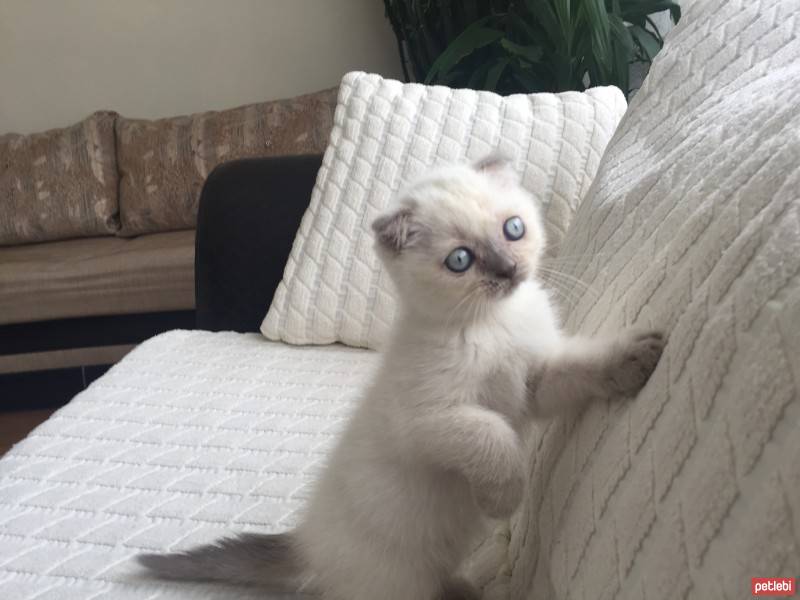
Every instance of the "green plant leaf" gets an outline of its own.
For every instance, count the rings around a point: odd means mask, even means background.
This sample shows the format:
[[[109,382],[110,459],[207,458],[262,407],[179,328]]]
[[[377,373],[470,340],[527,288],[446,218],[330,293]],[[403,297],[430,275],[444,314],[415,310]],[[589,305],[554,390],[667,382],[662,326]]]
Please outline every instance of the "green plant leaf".
[[[564,31],[569,27],[572,22],[571,8],[572,0],[554,0],[556,14],[561,25],[562,32]]]
[[[634,51],[634,44],[630,34],[624,23],[620,17],[615,14],[609,16],[613,34],[612,44],[614,57],[613,72],[611,79],[607,82],[615,85],[620,88],[627,97],[630,91],[630,65],[633,59]]]
[[[536,74],[522,68],[518,65],[511,63],[511,75],[521,86],[520,91],[527,93],[532,93],[546,91],[552,88],[545,83],[548,79],[540,79]]]
[[[474,70],[467,81],[466,87],[473,89],[481,89],[485,83],[488,71],[492,65],[485,61]]]
[[[399,55],[404,58],[408,79],[454,86],[494,89],[500,93],[544,91],[583,90],[590,85],[613,84],[629,92],[629,69],[632,62],[650,63],[663,44],[661,33],[652,18],[657,13],[668,10],[674,22],[680,18],[681,12],[677,0],[383,0],[386,13],[397,38]]]
[[[500,42],[501,46],[514,55],[533,63],[539,62],[543,54],[543,51],[541,47],[534,45],[524,46],[517,44],[506,38],[503,38]]]
[[[628,29],[632,37],[639,45],[645,53],[649,61],[652,61],[661,48],[661,44],[654,34],[647,30],[637,25],[631,25]]]
[[[547,42],[549,37],[546,31],[542,28],[540,23],[534,22],[529,23],[525,14],[521,14],[512,21],[512,33],[515,35],[509,36],[514,39],[520,39],[525,41],[536,40],[543,42]]]
[[[508,57],[500,60],[488,70],[484,86],[484,89],[491,91],[496,91],[499,80],[505,70],[511,61]]]
[[[611,28],[612,39],[621,45],[631,57],[634,51],[634,42],[630,30],[619,16],[611,14],[613,15],[609,15],[609,21]]]
[[[586,0],[580,5],[584,10],[587,23],[590,33],[591,45],[592,49],[596,56],[599,63],[606,65],[610,65],[611,60],[610,35],[610,29],[609,16],[603,0]]]
[[[441,74],[447,73],[461,61],[475,51],[496,41],[503,37],[503,32],[484,25],[492,18],[487,17],[472,24],[449,44],[433,63],[425,79],[425,83],[431,83]]]
[[[563,52],[566,48],[565,40],[560,33],[561,29],[558,18],[551,5],[549,0],[526,0],[526,8],[536,21],[540,22],[543,28],[547,33],[556,48]]]
[[[681,10],[678,3],[670,0],[620,0],[621,15],[624,20],[633,23],[641,25],[640,20],[652,14],[665,11],[669,11],[672,19],[676,24],[680,19],[681,15]]]

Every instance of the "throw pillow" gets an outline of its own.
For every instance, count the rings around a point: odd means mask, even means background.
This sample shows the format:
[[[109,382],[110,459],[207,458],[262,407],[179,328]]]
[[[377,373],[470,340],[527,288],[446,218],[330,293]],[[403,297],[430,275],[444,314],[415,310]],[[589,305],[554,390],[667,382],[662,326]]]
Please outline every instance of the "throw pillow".
[[[9,134],[0,136],[0,246],[81,237],[114,234],[118,228],[118,186],[114,134],[115,112],[97,112],[74,126],[29,135]]]
[[[324,151],[332,125],[336,91],[331,89],[290,99],[253,104],[219,112],[214,111],[159,120],[148,120],[120,118],[117,123],[117,152],[119,156],[121,229],[119,235],[129,236],[153,232],[195,227],[200,191],[207,175],[220,163],[240,158],[306,154],[319,154]]]
[[[585,93],[515,95],[506,97],[487,92],[403,83],[356,71],[345,76],[341,84],[331,140],[281,282],[261,328],[267,338],[298,344],[325,344],[339,341],[349,345],[374,348],[381,344],[393,318],[395,303],[390,283],[373,251],[370,224],[402,183],[435,163],[474,160],[496,149],[514,160],[524,183],[542,207],[551,250],[555,252],[574,211],[590,185],[601,156],[627,106],[621,92],[615,88],[594,88]]]

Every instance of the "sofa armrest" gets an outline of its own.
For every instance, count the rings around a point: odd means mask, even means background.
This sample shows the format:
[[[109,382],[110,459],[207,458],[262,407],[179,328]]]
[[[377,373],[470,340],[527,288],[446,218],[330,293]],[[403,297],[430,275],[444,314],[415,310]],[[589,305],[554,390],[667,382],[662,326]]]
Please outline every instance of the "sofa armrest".
[[[197,328],[211,331],[230,330],[242,332],[258,331],[280,281],[301,219],[309,203],[311,193],[322,159],[321,155],[238,160],[223,164],[214,169],[205,182],[199,204],[195,261],[195,284]]]

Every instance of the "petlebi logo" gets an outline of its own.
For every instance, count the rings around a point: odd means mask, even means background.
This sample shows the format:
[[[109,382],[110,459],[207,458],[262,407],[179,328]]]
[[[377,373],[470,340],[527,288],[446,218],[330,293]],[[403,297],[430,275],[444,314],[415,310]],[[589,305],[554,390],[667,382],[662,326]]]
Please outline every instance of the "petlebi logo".
[[[753,596],[792,596],[796,593],[795,578],[751,578],[751,591]]]

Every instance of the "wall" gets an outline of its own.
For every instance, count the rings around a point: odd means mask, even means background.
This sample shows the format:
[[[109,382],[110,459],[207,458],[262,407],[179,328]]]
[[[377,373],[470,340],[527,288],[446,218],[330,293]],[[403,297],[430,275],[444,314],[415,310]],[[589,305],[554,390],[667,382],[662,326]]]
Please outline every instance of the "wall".
[[[68,125],[101,108],[113,109],[129,117],[164,117],[296,95],[336,85],[345,71],[359,69],[400,77],[400,65],[394,37],[385,18],[382,0],[0,0],[0,132],[28,132]]]

